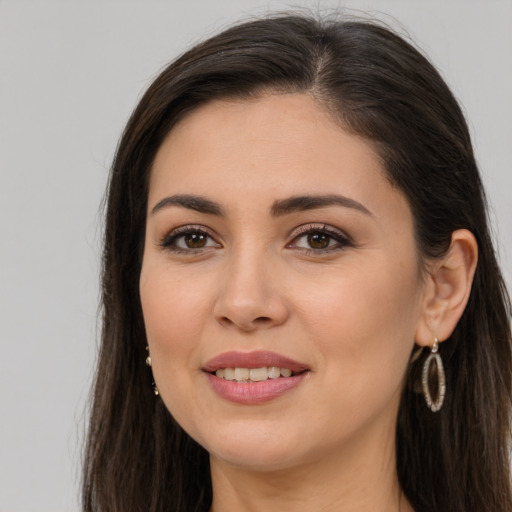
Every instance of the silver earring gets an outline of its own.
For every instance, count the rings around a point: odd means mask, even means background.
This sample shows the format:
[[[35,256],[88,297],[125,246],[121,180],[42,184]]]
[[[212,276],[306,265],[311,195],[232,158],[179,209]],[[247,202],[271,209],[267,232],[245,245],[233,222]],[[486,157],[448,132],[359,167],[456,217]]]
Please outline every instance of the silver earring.
[[[159,395],[159,391],[157,387],[153,377],[152,370],[150,370],[151,372],[151,385],[154,393],[157,397]],[[146,346],[146,351],[148,351],[148,356],[147,356],[145,361],[147,366],[151,367],[152,366],[152,362],[151,358],[149,354],[149,348],[150,347]]]
[[[430,354],[424,362],[422,376],[422,385],[424,397],[428,407],[434,412],[440,411],[444,401],[446,390],[445,375],[441,357],[438,352],[439,344],[439,340],[435,338]],[[432,362],[435,362],[437,382],[437,395],[434,401],[429,388],[429,379]]]

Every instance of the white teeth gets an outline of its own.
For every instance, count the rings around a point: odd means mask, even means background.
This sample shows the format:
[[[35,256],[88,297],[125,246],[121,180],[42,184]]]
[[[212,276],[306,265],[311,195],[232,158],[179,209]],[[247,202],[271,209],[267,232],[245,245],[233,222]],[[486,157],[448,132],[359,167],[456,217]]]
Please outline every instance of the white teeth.
[[[232,381],[245,382],[251,381],[252,382],[257,382],[269,379],[276,379],[280,377],[289,377],[292,375],[292,371],[287,368],[273,367],[262,367],[258,368],[227,368],[219,369],[214,373],[217,377]]]
[[[260,368],[250,369],[249,375],[249,379],[252,381],[262,381],[267,380],[268,376],[268,372],[266,367],[262,367]]]
[[[249,369],[245,368],[235,368],[234,371],[234,380],[240,381],[244,381],[249,379]]]
[[[271,379],[276,379],[280,377],[281,375],[281,369],[278,367],[269,367],[268,370],[268,377]]]

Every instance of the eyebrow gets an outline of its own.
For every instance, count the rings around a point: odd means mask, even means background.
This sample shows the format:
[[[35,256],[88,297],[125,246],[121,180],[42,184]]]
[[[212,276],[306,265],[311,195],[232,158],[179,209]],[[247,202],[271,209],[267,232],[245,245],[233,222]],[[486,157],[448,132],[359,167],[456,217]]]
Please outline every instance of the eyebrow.
[[[179,194],[167,197],[166,197],[158,202],[153,208],[151,212],[153,214],[168,206],[179,206],[202,213],[220,216],[223,216],[223,210],[220,204],[201,196],[185,194]]]
[[[334,205],[354,209],[363,213],[371,216],[372,214],[364,205],[353,199],[340,195],[330,194],[328,195],[311,195],[295,196],[287,199],[275,201],[271,209],[271,214],[275,217],[286,215],[294,212],[311,210]]]
[[[286,199],[274,201],[269,213],[274,217],[282,216],[296,212],[311,210],[334,205],[354,209],[363,213],[371,216],[372,214],[364,205],[353,199],[340,195],[331,194],[327,195],[308,195],[294,196]],[[201,196],[186,194],[179,194],[167,197],[161,200],[152,208],[151,213],[154,214],[164,208],[171,206],[178,206],[193,210],[201,213],[219,216],[224,216],[224,211],[220,204],[216,202]]]

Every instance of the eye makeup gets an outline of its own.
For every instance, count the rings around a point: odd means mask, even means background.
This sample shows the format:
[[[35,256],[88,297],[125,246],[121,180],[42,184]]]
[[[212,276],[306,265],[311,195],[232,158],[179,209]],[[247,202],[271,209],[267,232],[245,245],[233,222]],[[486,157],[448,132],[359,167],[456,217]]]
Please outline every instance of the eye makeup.
[[[286,244],[286,248],[300,251],[307,255],[321,255],[338,251],[355,246],[350,238],[342,231],[332,226],[321,223],[309,223],[295,228],[289,237],[291,241]],[[211,230],[203,225],[194,224],[181,226],[172,230],[159,241],[159,247],[175,254],[194,255],[210,250],[222,247]]]
[[[211,231],[206,227],[202,225],[185,225],[174,229],[160,240],[159,244],[161,248],[179,254],[196,254],[214,248],[220,248],[221,246],[215,239]]]
[[[350,239],[343,231],[326,224],[311,223],[300,226],[291,234],[292,240],[286,247],[289,248],[303,250],[305,254],[310,255],[330,253],[341,250],[347,247],[353,247],[354,245]]]

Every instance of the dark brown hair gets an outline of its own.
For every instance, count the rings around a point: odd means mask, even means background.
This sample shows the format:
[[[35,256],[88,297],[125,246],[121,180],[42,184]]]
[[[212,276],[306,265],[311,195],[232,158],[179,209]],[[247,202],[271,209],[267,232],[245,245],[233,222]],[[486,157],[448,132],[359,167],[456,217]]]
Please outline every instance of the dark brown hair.
[[[463,227],[475,234],[479,249],[479,259],[469,303],[452,336],[443,345],[442,355],[446,372],[447,394],[442,411],[433,414],[413,388],[424,357],[411,364],[399,411],[397,431],[397,468],[402,489],[417,512],[512,512],[509,459],[512,363],[509,302],[489,234],[485,198],[464,116],[454,97],[434,67],[411,44],[377,23],[349,20],[322,20],[300,15],[279,15],[240,24],[198,45],[169,65],[147,90],[125,128],[112,168],[108,190],[103,268],[103,327],[84,464],[83,487],[83,510],[87,512],[170,511],[179,512],[208,511],[212,498],[208,454],[178,426],[159,398],[153,396],[145,363],[145,335],[138,288],[143,250],[149,176],[156,151],[175,123],[200,105],[218,98],[250,98],[266,92],[301,92],[313,95],[340,126],[371,141],[382,160],[391,183],[404,193],[413,212],[418,250],[425,257],[438,257],[448,249],[453,231]]]

